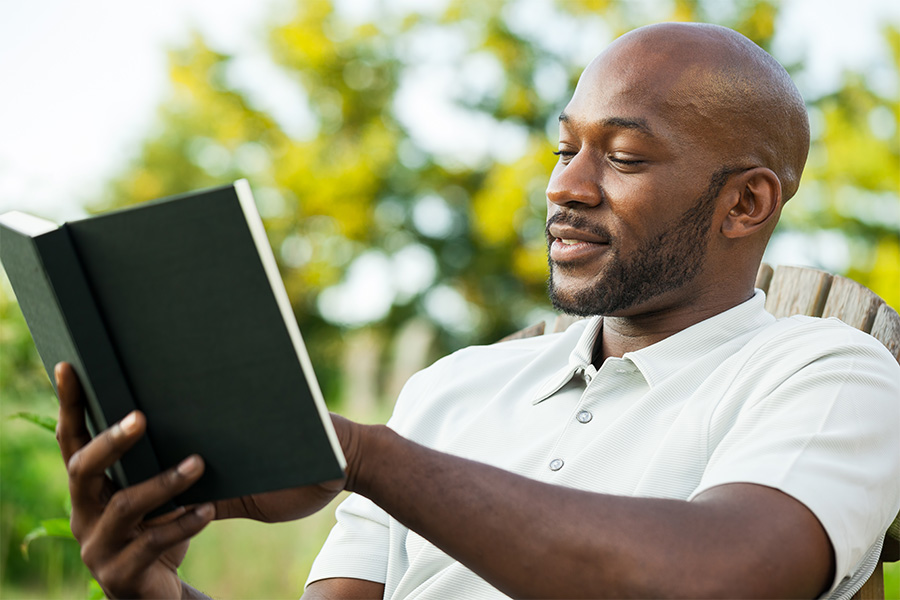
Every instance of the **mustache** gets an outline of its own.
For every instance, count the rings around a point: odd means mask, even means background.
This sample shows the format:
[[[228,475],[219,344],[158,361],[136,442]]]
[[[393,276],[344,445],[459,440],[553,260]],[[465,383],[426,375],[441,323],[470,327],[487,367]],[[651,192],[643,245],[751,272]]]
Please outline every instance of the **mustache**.
[[[557,212],[548,219],[545,226],[545,235],[549,240],[553,237],[549,230],[552,225],[557,224],[562,224],[609,241],[610,245],[612,242],[612,236],[606,228],[592,223],[580,215],[568,212]]]

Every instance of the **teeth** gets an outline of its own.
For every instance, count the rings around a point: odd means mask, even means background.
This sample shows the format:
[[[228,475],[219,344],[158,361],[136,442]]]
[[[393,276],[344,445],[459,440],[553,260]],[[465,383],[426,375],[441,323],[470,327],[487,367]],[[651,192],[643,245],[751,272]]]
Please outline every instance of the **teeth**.
[[[561,242],[566,245],[575,245],[581,242],[581,240],[565,239],[560,239]]]

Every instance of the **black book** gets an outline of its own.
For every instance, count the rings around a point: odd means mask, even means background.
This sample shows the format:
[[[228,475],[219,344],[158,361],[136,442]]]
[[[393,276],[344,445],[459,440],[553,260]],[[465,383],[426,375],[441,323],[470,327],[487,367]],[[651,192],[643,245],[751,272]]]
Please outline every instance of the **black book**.
[[[18,212],[0,215],[0,256],[51,382],[55,364],[63,360],[73,364],[86,392],[88,427],[98,433],[137,408],[147,415],[147,433],[110,473],[121,487],[141,482],[196,452],[204,458],[207,470],[199,482],[175,500],[188,504],[304,485],[342,477],[345,462],[247,181],[241,180],[232,185],[160,200],[60,225]]]

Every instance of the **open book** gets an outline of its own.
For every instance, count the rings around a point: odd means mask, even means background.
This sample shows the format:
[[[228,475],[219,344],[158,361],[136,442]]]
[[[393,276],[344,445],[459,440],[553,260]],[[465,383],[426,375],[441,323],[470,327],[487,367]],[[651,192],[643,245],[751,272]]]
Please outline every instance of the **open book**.
[[[198,452],[205,460],[207,469],[201,480],[176,500],[186,504],[293,487],[342,477],[345,462],[247,182],[152,202],[60,225],[15,211],[0,216],[0,256],[51,382],[56,362],[72,362],[86,392],[88,426],[97,433],[137,408],[147,414],[148,432],[111,471],[114,478],[122,487],[138,483]]]

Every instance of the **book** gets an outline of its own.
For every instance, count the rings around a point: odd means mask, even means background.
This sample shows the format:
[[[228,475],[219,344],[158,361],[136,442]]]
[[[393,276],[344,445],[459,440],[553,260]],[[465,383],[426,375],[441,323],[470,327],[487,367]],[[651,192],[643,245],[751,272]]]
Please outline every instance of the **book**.
[[[203,457],[207,468],[200,481],[174,500],[179,504],[190,504],[305,485],[342,477],[345,461],[247,181],[241,180],[231,185],[150,202],[60,225],[18,211],[0,215],[0,258],[52,384],[55,363],[71,362],[85,390],[87,424],[94,435],[138,408],[147,416],[147,434],[112,467],[110,475],[122,487],[136,484],[196,453]]]

